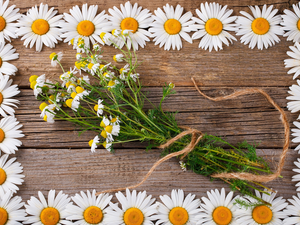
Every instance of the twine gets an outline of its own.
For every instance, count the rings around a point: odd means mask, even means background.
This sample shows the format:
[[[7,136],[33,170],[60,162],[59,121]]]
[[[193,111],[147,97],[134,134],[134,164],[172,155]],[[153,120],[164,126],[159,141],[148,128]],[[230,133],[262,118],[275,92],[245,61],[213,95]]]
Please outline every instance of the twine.
[[[256,175],[249,173],[226,173],[214,174],[210,176],[214,178],[227,179],[237,179],[250,181],[255,182],[264,183],[269,182],[279,177],[284,165],[284,163],[289,147],[290,139],[289,141],[290,132],[289,123],[287,117],[285,113],[274,101],[266,92],[261,89],[257,88],[250,88],[238,91],[226,96],[219,97],[213,98],[208,96],[201,91],[198,87],[193,77],[191,79],[195,87],[200,94],[206,98],[213,101],[220,101],[235,98],[242,95],[259,93],[263,95],[267,100],[271,104],[280,112],[281,116],[280,118],[284,126],[285,138],[283,149],[280,158],[276,172],[272,174],[268,175]],[[182,150],[177,152],[171,153],[160,159],[156,162],[148,172],[141,182],[135,185],[130,186],[121,188],[107,190],[100,192],[96,193],[96,195],[103,193],[107,193],[121,191],[128,189],[133,189],[138,187],[144,183],[150,176],[157,167],[162,163],[171,158],[181,155],[181,160],[190,152],[191,152],[201,139],[204,136],[202,132],[188,127],[184,127],[186,130],[182,132],[162,145],[157,148],[163,149],[168,147],[173,143],[186,135],[192,135],[191,142]]]

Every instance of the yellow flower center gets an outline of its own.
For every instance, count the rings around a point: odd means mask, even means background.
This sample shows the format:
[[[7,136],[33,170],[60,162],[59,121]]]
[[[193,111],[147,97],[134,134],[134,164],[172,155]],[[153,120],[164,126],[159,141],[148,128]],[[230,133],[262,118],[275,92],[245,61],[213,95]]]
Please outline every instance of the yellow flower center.
[[[47,33],[48,32],[50,28],[49,24],[46,20],[42,19],[38,19],[36,20],[35,20],[32,24],[31,28],[34,33],[39,35],[43,35]]]
[[[73,99],[69,99],[67,101],[66,99],[66,104],[70,109],[72,107],[72,103]]]
[[[102,137],[107,138],[107,134],[105,130],[102,130],[101,135]]]
[[[59,222],[60,218],[60,214],[59,214],[58,210],[52,207],[48,207],[44,209],[43,209],[40,215],[41,222],[45,225],[55,225]]]
[[[138,24],[137,20],[131,17],[126,17],[128,18],[123,19],[121,22],[120,26],[122,30],[131,30],[132,33],[135,33],[137,31],[138,27],[139,24]]]
[[[113,126],[111,125],[109,125],[105,127],[105,131],[109,133],[111,133],[113,129]]]
[[[141,210],[137,208],[130,208],[126,210],[124,214],[124,219],[125,225],[140,225],[142,224],[144,220],[144,216]]]
[[[117,118],[112,118],[111,121],[113,123],[115,123],[117,120]]]
[[[230,223],[232,219],[232,212],[226,207],[221,206],[219,207],[218,207],[214,210],[212,215],[214,222],[218,224],[219,225],[226,225]]]
[[[1,185],[6,181],[7,177],[6,173],[1,167],[0,170],[0,185]]]
[[[1,16],[0,17],[0,32],[4,30],[6,26],[6,22],[4,18]]]
[[[266,34],[269,30],[270,29],[270,25],[268,21],[264,18],[257,18],[252,22],[251,27],[253,32],[258,35],[262,35]]]
[[[300,29],[300,18],[297,23],[297,27],[299,31]]]
[[[3,208],[0,208],[0,225],[5,225],[7,223],[8,219],[8,215],[7,211]]]
[[[0,67],[2,67],[3,62],[1,56],[0,59]]]
[[[43,120],[47,122],[47,116],[46,114],[43,118]]]
[[[84,215],[83,215],[86,222],[90,224],[96,224],[100,223],[103,219],[103,215],[102,211],[99,207],[93,206],[88,207],[84,212]]]
[[[102,120],[100,124],[101,127],[105,128],[106,126],[103,120]]]
[[[30,83],[30,88],[33,89],[34,89],[34,88],[37,83],[38,82],[34,81]]]
[[[112,79],[110,82],[109,80],[108,86],[114,86],[115,84],[115,83]]]
[[[31,77],[30,75],[29,81],[32,82],[37,80],[38,76],[36,75],[32,75]]]
[[[90,147],[91,147],[94,141],[93,140],[93,139],[88,142],[88,143]]]
[[[50,54],[49,58],[52,60],[57,54],[54,52]]]
[[[94,110],[97,111],[98,111],[98,105],[97,103],[94,107]]]
[[[72,92],[71,95],[72,98],[74,99],[76,97],[77,93],[76,92]]]
[[[186,210],[187,209],[185,209],[181,207],[175,207],[170,211],[169,216],[169,218],[170,222],[174,225],[183,225],[187,223],[189,216]]]
[[[103,41],[103,39],[106,33],[104,32],[103,31],[100,35],[101,40]]]
[[[208,34],[213,35],[218,35],[222,32],[223,26],[222,22],[219,19],[213,18],[209,19],[205,24],[205,29]]]
[[[89,63],[88,65],[88,69],[90,69],[91,70],[94,65],[93,63]]]
[[[164,27],[165,30],[168,34],[173,35],[178,34],[181,30],[181,24],[178,20],[174,19],[169,19],[165,22]]]
[[[77,61],[76,60],[75,65],[77,69],[81,69],[81,62]]]
[[[106,140],[103,144],[103,147],[106,148],[107,144]]]
[[[262,206],[257,206],[253,209],[252,214],[252,216],[255,222],[257,222],[259,224],[266,224],[270,222],[272,220],[273,214],[270,208],[264,205],[260,205]]]
[[[44,110],[47,105],[48,107],[48,104],[44,102],[40,104],[39,108],[42,112]]]
[[[80,35],[85,36],[89,36],[94,33],[95,29],[95,26],[91,21],[87,20],[83,20],[85,21],[81,21],[77,26],[77,30]]]
[[[84,90],[85,89],[79,86],[76,87],[76,92],[78,93],[82,93]]]
[[[0,91],[0,104],[2,104],[3,100],[3,95]]]

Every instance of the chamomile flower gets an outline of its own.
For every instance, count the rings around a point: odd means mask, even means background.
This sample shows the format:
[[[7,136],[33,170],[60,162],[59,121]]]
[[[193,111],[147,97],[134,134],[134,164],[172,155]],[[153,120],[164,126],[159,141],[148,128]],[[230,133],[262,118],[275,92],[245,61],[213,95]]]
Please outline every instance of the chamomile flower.
[[[284,211],[285,214],[289,216],[283,220],[283,225],[290,225],[294,224],[299,225],[300,223],[300,194],[298,193],[297,192],[297,196],[293,196],[293,199],[288,199],[288,201],[293,205],[288,205]]]
[[[49,57],[51,61],[51,66],[55,67],[56,65],[57,67],[58,62],[56,61],[61,61],[63,54],[62,52],[57,53],[53,52],[54,53],[51,53]]]
[[[130,76],[135,82],[136,82],[140,75],[138,74],[140,73],[134,73],[136,74],[131,73]]]
[[[293,131],[292,136],[296,137],[292,139],[292,142],[295,143],[300,143],[300,123],[296,121],[293,122],[293,124],[298,128],[295,128],[291,129],[292,133]],[[300,144],[293,150],[298,151],[299,155],[300,153]]]
[[[37,99],[37,97],[39,94],[44,93],[52,94],[53,92],[53,90],[51,89],[53,86],[51,81],[47,79],[46,78],[45,74],[38,76],[34,82],[34,94]]]
[[[146,44],[146,41],[150,41],[148,37],[151,37],[151,33],[146,30],[153,21],[150,11],[151,10],[145,9],[142,10],[142,6],[138,7],[138,5],[136,2],[133,6],[128,0],[123,7],[121,3],[121,10],[114,6],[113,9],[108,10],[112,16],[109,16],[109,19],[112,23],[110,30],[111,31],[118,29],[130,31],[127,35],[123,36],[127,39],[127,44],[129,48],[131,48],[131,44],[136,51],[140,45],[143,49]]]
[[[80,103],[80,99],[78,98],[72,98],[67,100],[65,101],[67,102],[65,102],[68,107],[77,112],[78,107],[79,109]]]
[[[55,114],[56,104],[53,104],[47,105],[47,103],[43,102],[45,103],[41,103],[40,107],[39,107],[42,112],[40,116],[40,117],[44,119],[44,121],[48,122],[49,123],[53,123],[55,122],[54,119],[56,112]]]
[[[66,206],[70,203],[70,198],[65,194],[61,190],[55,198],[55,190],[50,190],[48,194],[48,202],[40,191],[38,192],[39,200],[32,196],[25,205],[26,211],[28,214],[27,220],[22,223],[26,224],[47,225],[59,225],[64,224],[69,222],[65,219],[67,215],[65,211]]]
[[[10,191],[14,193],[16,193],[19,189],[16,185],[20,185],[24,182],[23,178],[26,177],[21,173],[23,172],[23,168],[19,162],[15,162],[17,158],[11,158],[8,162],[7,160],[9,155],[8,154],[4,154],[0,159],[0,193],[2,192],[4,193]]]
[[[163,6],[164,12],[159,8],[154,11],[155,17],[153,14],[154,22],[150,26],[152,27],[148,30],[154,35],[151,36],[155,37],[153,41],[155,41],[155,45],[159,44],[159,48],[160,47],[164,46],[164,50],[168,50],[172,47],[174,51],[176,47],[178,51],[182,48],[182,44],[181,37],[185,40],[190,43],[192,43],[192,38],[188,34],[188,32],[195,31],[190,25],[192,25],[195,23],[191,20],[192,16],[192,12],[187,12],[182,16],[183,8],[179,5],[176,6],[175,11],[173,6],[166,4],[166,6]]]
[[[111,201],[113,195],[105,194],[101,194],[96,197],[96,192],[94,189],[91,194],[90,190],[86,192],[81,191],[80,194],[76,194],[72,199],[76,205],[69,204],[66,208],[67,220],[76,220],[75,225],[80,225],[82,224],[87,225],[95,225],[106,224],[107,217],[106,213],[107,211],[107,207]]]
[[[13,197],[12,198],[13,194],[11,191],[7,191],[6,193],[0,196],[0,224],[11,225],[22,225],[22,221],[26,220],[26,215],[27,215],[24,209],[19,209],[23,207],[24,203],[22,202],[22,198],[18,196]]]
[[[292,100],[288,102],[287,105],[288,110],[289,110],[293,113],[298,112],[300,109],[300,80],[297,80],[298,85],[295,85],[295,84],[289,87],[290,91],[287,92],[292,96],[289,96],[285,98],[288,100]]]
[[[231,23],[236,20],[237,16],[230,16],[234,10],[228,10],[227,5],[223,7],[217,3],[206,3],[205,4],[201,3],[200,7],[201,11],[198,9],[195,10],[199,18],[193,17],[191,19],[196,23],[192,27],[199,30],[193,34],[192,39],[197,39],[202,38],[199,44],[199,48],[212,50],[213,48],[217,51],[222,48],[223,43],[229,46],[228,39],[232,45],[232,40],[236,40],[236,38],[226,31],[237,31],[236,24]]]
[[[17,27],[17,23],[13,23],[21,17],[20,13],[18,13],[19,9],[20,8],[16,8],[15,10],[15,5],[13,5],[8,8],[9,0],[3,2],[3,0],[0,3],[0,43],[5,43],[5,39],[9,41],[11,41],[10,38],[17,38],[16,34],[15,36],[15,31]]]
[[[246,12],[241,11],[239,12],[246,17],[239,16],[236,22],[239,26],[239,29],[236,34],[239,35],[244,35],[240,39],[245,45],[249,44],[249,48],[253,49],[257,45],[258,49],[268,48],[270,46],[274,45],[275,43],[281,41],[277,35],[283,35],[284,31],[280,28],[281,16],[279,15],[275,16],[278,10],[277,8],[273,10],[273,5],[268,7],[265,5],[263,5],[262,12],[258,6],[252,7],[254,6],[249,6],[253,16]]]
[[[96,147],[97,149],[97,144],[98,144],[100,139],[99,139],[98,135],[94,137],[95,138],[89,141],[89,145],[91,148],[91,152],[95,152]]]
[[[106,142],[106,140],[103,144],[103,146],[107,151],[111,152],[112,143]]]
[[[98,102],[99,103],[94,106],[94,110],[97,112],[97,116],[100,117],[103,113],[104,105],[102,104],[103,100],[101,99],[99,99]]]
[[[14,116],[8,116],[6,117],[1,119],[0,122],[0,150],[7,154],[15,154],[15,153],[22,144],[22,142],[16,138],[20,138],[25,136],[24,135],[21,130],[18,129],[22,127]]]
[[[254,207],[250,207],[246,209],[244,208],[237,210],[239,217],[237,220],[237,224],[249,224],[258,225],[262,224],[269,225],[275,225],[282,224],[282,220],[280,219],[283,219],[287,217],[286,213],[282,211],[288,204],[284,198],[280,197],[279,197],[275,199],[276,193],[270,192],[268,194],[264,193],[261,195],[256,189],[255,192],[257,197],[262,199],[267,202],[271,204],[269,205],[260,205],[258,201],[258,200],[255,199],[251,197],[244,197],[243,199],[253,204],[257,203],[258,205]]]
[[[11,97],[13,97],[20,93],[20,92],[17,85],[11,85],[13,81],[12,79],[10,80],[9,81],[9,76],[5,75],[2,77],[0,77],[0,115],[4,117],[8,116],[7,115],[7,113],[12,116],[13,116],[15,112],[13,108],[11,107],[18,107],[15,105],[19,103],[19,101],[15,99],[11,99]]]
[[[300,191],[300,181],[299,183],[300,179],[300,161],[299,157],[297,160],[299,160],[294,162],[294,163],[297,167],[298,168],[292,170],[297,173],[297,174],[292,177],[292,182],[299,182],[295,185],[297,188],[296,192],[297,190],[297,192]]]
[[[133,190],[132,193],[126,188],[126,196],[119,192],[115,194],[121,205],[120,209],[117,204],[110,203],[111,209],[107,210],[107,217],[106,224],[109,225],[153,225],[153,215],[157,212],[156,208],[156,204],[152,204],[156,201],[151,195],[147,196],[145,191],[137,193],[136,190]]]
[[[118,116],[116,117],[112,117],[111,115],[109,116],[111,124],[114,125],[119,125],[121,122]]]
[[[18,36],[23,36],[20,40],[25,40],[24,44],[27,48],[28,44],[31,49],[35,43],[36,45],[36,51],[41,52],[43,45],[48,46],[46,47],[54,48],[58,41],[61,41],[60,34],[61,36],[61,31],[59,25],[62,21],[62,15],[54,16],[58,13],[56,9],[55,11],[53,6],[49,11],[48,9],[48,5],[41,3],[39,8],[36,6],[29,9],[26,15],[23,15],[19,21],[18,25],[20,28],[16,32]]]
[[[201,198],[204,203],[205,204],[201,204],[201,212],[197,214],[196,218],[197,224],[197,225],[220,224],[228,225],[229,224],[237,224],[236,221],[236,217],[238,216],[237,211],[236,212],[237,208],[233,203],[236,201],[233,199],[233,192],[229,192],[227,196],[226,195],[225,190],[226,189],[222,188],[220,193],[217,189],[213,190],[207,192],[208,198],[204,197]]]
[[[198,207],[200,206],[200,199],[195,199],[195,195],[189,194],[184,198],[184,194],[183,190],[172,190],[171,195],[171,199],[168,195],[160,196],[160,198],[163,204],[158,202],[157,205],[157,211],[158,209],[157,215],[153,216],[157,220],[156,225],[160,224],[165,225],[169,225],[173,224],[180,225],[194,225],[197,221],[195,217],[200,210]]]
[[[113,60],[116,62],[123,62],[124,56],[123,54],[118,54],[113,56]]]
[[[295,79],[299,76],[300,72],[300,45],[297,41],[294,46],[290,46],[289,48],[293,51],[288,51],[287,54],[288,55],[293,58],[291,59],[286,59],[284,60],[285,68],[292,68],[286,73],[290,74],[294,73],[293,79]]]
[[[285,9],[284,12],[286,14],[282,15],[283,22],[282,20],[281,25],[284,26],[280,29],[287,31],[283,36],[286,37],[288,41],[299,42],[300,40],[300,11],[299,6],[300,8],[300,3],[297,4],[293,4],[293,6],[294,12],[290,11],[291,10]]]
[[[113,141],[114,140],[113,136],[118,136],[120,131],[120,125],[118,124],[113,124],[109,119],[104,116],[103,117],[103,118],[100,124],[100,125],[103,129],[101,133],[101,136],[107,139],[107,143],[109,143]]]
[[[6,44],[3,42],[2,44],[0,41],[0,76],[1,78],[4,74],[9,75],[16,75],[14,74],[18,71],[17,67],[7,62],[11,60],[12,60],[20,58],[18,53],[15,53],[16,49],[15,50],[11,44]]]
[[[67,21],[61,25],[63,30],[66,31],[60,36],[64,38],[64,42],[70,42],[73,38],[74,46],[80,37],[83,40],[86,47],[90,47],[90,40],[94,44],[97,42],[104,44],[100,37],[100,33],[107,31],[104,27],[109,27],[111,23],[107,21],[107,16],[104,9],[101,13],[97,15],[98,6],[94,5],[88,6],[87,4],[83,4],[81,12],[80,8],[77,5],[70,9],[70,14],[64,12],[64,19]]]

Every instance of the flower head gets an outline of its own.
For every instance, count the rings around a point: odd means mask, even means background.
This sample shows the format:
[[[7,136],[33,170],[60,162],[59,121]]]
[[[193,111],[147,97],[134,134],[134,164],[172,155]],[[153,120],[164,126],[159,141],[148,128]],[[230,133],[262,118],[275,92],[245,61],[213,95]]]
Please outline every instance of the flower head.
[[[57,64],[57,61],[61,61],[63,54],[62,52],[57,53],[53,52],[54,53],[51,53],[49,57],[51,61],[51,65],[54,67],[57,66],[58,62]]]
[[[288,42],[289,41],[298,42],[300,41],[300,3],[296,4],[294,4],[292,5],[294,10],[294,12],[287,9],[284,10],[284,13],[286,14],[282,15],[282,16],[283,22],[282,20],[281,25],[283,26],[281,29],[286,31],[286,33],[282,36],[287,37]]]
[[[18,71],[17,67],[12,64],[11,64],[7,62],[11,60],[18,59],[19,58],[19,54],[14,52],[16,51],[10,43],[5,45],[4,41],[2,44],[0,41],[0,78],[4,75],[16,75],[14,74]]]
[[[95,152],[96,147],[97,149],[97,144],[99,143],[99,139],[98,135],[94,137],[95,138],[89,141],[89,145],[91,148],[91,152]]]

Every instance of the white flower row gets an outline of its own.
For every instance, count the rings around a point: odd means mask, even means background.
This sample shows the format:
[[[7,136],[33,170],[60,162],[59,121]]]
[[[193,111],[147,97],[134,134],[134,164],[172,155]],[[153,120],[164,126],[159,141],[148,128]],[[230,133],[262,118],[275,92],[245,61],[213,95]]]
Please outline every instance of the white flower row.
[[[119,202],[114,204],[111,200],[113,196],[108,194],[101,194],[96,197],[96,191],[81,192],[70,198],[61,191],[55,196],[55,190],[50,190],[46,199],[42,193],[38,192],[39,199],[32,196],[25,205],[25,209],[21,209],[24,204],[19,196],[12,198],[12,192],[7,192],[0,197],[0,212],[3,216],[0,219],[0,224],[33,224],[48,225],[52,224],[103,225],[180,225],[195,225],[240,224],[244,225],[253,224],[266,224],[270,225],[281,224],[291,225],[298,224],[300,218],[299,211],[300,203],[299,194],[288,200],[292,205],[289,205],[284,198],[280,197],[275,198],[276,193],[267,192],[261,195],[257,191],[256,196],[264,200],[267,204],[261,204],[252,197],[233,197],[233,192],[230,192],[226,195],[224,187],[220,191],[216,189],[207,192],[207,197],[202,197],[201,200],[191,193],[185,196],[183,190],[173,190],[170,196],[166,195],[160,196],[161,202],[157,202],[151,195],[147,196],[146,191],[140,192],[126,190],[126,195],[120,192],[115,195]],[[253,205],[247,208],[235,202],[238,198],[243,201]]]
[[[217,3],[201,3],[200,8],[195,10],[198,17],[193,17],[192,12],[187,12],[183,14],[184,9],[179,4],[175,7],[168,4],[154,11],[154,16],[148,9],[144,9],[136,3],[133,5],[129,2],[120,5],[120,9],[115,6],[107,10],[111,15],[105,14],[105,10],[97,14],[98,6],[83,4],[82,10],[77,5],[70,9],[70,14],[57,15],[58,12],[54,8],[48,9],[48,5],[41,3],[39,7],[35,6],[28,10],[25,16],[18,13],[19,9],[14,9],[15,5],[7,8],[9,0],[0,3],[0,42],[21,36],[25,46],[31,48],[36,44],[36,51],[41,51],[43,46],[54,48],[56,44],[64,38],[64,42],[75,42],[80,38],[84,38],[88,45],[90,40],[92,43],[111,44],[112,41],[122,47],[125,41],[118,39],[117,33],[126,31],[130,33],[126,41],[130,44],[132,38],[132,45],[135,50],[138,50],[139,46],[143,48],[150,39],[148,38],[154,38],[155,45],[164,46],[164,50],[174,49],[180,50],[182,47],[181,37],[191,44],[193,39],[200,39],[199,48],[213,50],[223,49],[223,43],[228,46],[231,41],[237,39],[227,31],[235,31],[237,35],[241,35],[241,43],[248,44],[251,49],[256,46],[260,49],[267,48],[280,41],[277,35],[284,35],[287,39],[295,42],[300,40],[300,25],[299,21],[300,15],[299,5],[293,5],[294,11],[284,10],[285,15],[276,15],[278,9],[273,9],[273,5],[268,7],[264,5],[261,10],[258,6],[253,7],[249,7],[253,15],[243,11],[239,12],[244,16],[231,16],[233,10],[228,10],[226,6],[222,6]],[[187,33],[195,31],[192,37]]]

